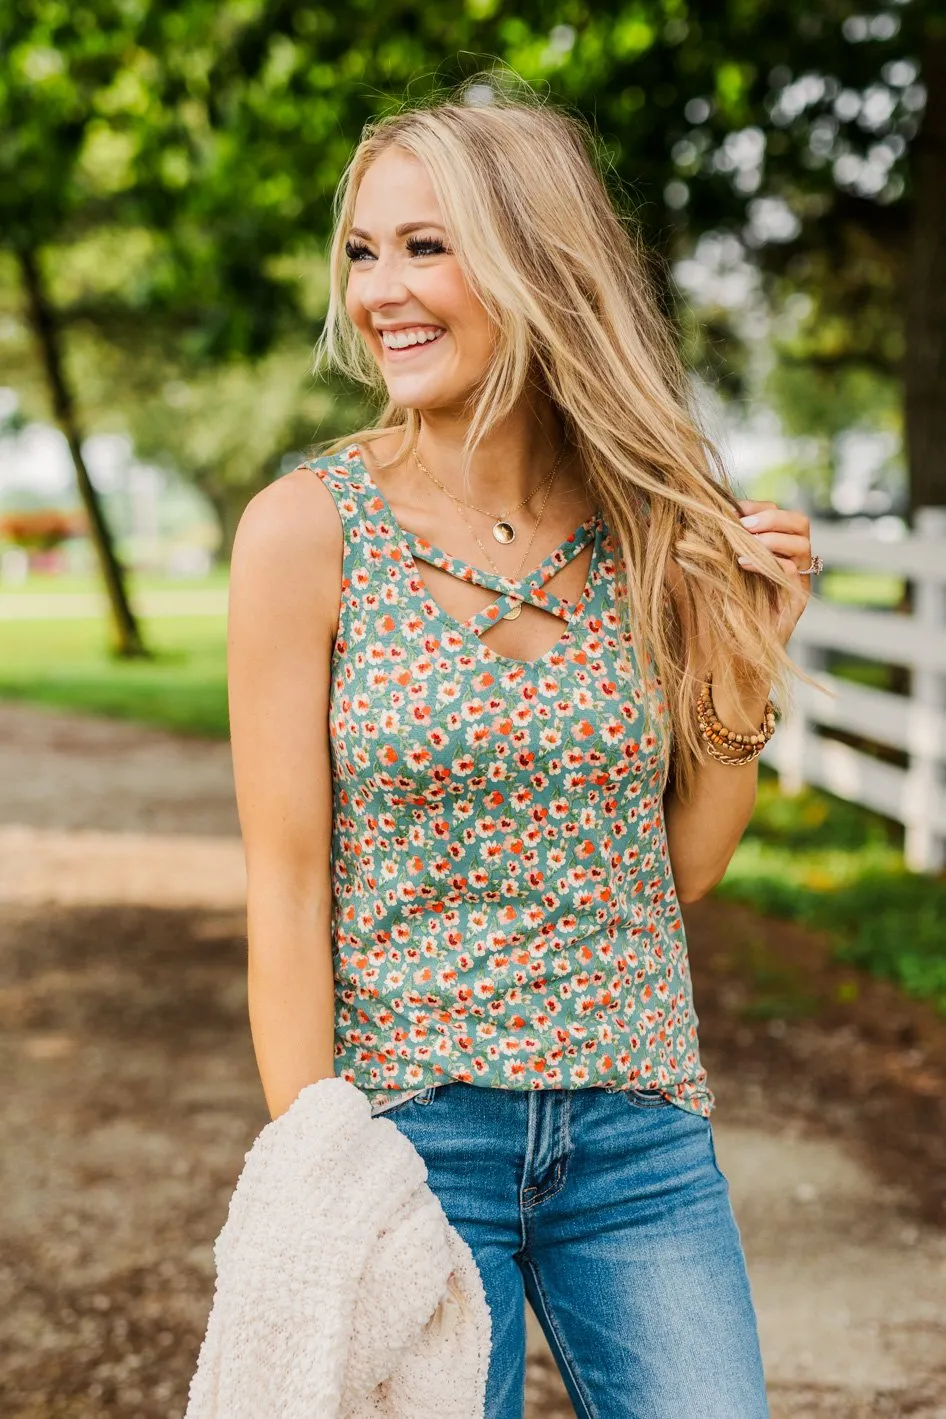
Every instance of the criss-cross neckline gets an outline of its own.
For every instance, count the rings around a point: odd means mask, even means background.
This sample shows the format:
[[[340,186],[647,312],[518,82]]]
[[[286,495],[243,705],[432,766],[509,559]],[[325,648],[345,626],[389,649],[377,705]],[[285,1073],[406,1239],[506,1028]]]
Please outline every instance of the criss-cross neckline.
[[[359,447],[355,444],[348,452],[354,454],[366,484],[379,500],[394,531],[398,534],[404,567],[411,571],[423,590],[423,604],[431,606],[438,619],[457,631],[471,636],[478,649],[491,659],[521,667],[541,666],[562,653],[573,638],[575,619],[587,605],[593,592],[602,530],[601,512],[597,509],[554,548],[537,566],[518,578],[484,570],[449,553],[400,524],[385,494],[375,481]],[[530,660],[501,654],[485,641],[477,626],[487,629],[498,622],[509,608],[518,603],[530,604],[560,618],[565,623],[562,635],[545,653]],[[501,593],[498,598],[463,621],[445,611],[431,594],[421,574],[417,561],[428,561],[435,566],[438,559],[463,569],[457,573],[449,565],[438,568],[462,580]],[[586,547],[593,543],[586,582],[577,600],[572,604],[544,590],[544,585]]]

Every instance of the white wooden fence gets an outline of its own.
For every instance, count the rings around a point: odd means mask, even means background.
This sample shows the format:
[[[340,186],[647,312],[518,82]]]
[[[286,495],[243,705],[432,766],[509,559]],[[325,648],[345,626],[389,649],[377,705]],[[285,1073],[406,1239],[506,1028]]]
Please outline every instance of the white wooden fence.
[[[917,515],[913,532],[896,541],[883,540],[870,531],[817,522],[812,525],[812,544],[829,568],[880,572],[907,577],[914,585],[913,611],[910,615],[829,603],[819,598],[817,578],[812,598],[793,635],[788,649],[798,664],[834,693],[833,697],[796,680],[796,706],[764,751],[763,760],[777,769],[783,789],[792,792],[809,783],[877,811],[905,825],[905,859],[914,870],[936,872],[946,863],[946,509],[925,509]],[[907,697],[859,685],[829,674],[823,668],[831,650],[890,665],[905,666],[911,671],[911,694]],[[819,727],[842,729],[907,754],[907,768],[892,765],[817,733]]]

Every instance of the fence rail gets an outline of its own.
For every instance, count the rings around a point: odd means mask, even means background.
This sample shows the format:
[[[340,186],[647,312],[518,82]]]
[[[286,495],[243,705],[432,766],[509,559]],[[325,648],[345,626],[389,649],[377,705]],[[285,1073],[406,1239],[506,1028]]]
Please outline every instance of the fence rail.
[[[829,604],[815,595],[795,630],[789,648],[796,662],[831,693],[798,683],[795,709],[766,748],[762,759],[777,770],[782,786],[791,793],[810,783],[882,813],[905,825],[905,859],[914,870],[934,872],[946,866],[946,509],[925,509],[916,516],[914,532],[895,541],[882,540],[871,531],[817,522],[812,525],[812,542],[828,569],[883,572],[904,577],[914,585],[910,614]],[[910,695],[900,695],[840,678],[825,668],[830,655],[837,652],[909,670]],[[906,755],[906,767],[890,763],[824,735],[823,730],[842,730]]]

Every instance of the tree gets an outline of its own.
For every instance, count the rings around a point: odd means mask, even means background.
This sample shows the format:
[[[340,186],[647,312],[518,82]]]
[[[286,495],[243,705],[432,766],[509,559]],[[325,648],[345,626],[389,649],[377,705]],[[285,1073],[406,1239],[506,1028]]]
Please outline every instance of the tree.
[[[852,435],[868,433],[883,451],[872,469],[860,462],[860,473],[865,480],[854,493],[863,500],[861,506],[878,511],[902,510],[902,500],[895,495],[904,480],[896,453],[903,428],[898,393],[892,380],[863,365],[842,363],[825,368],[813,365],[805,359],[792,360],[784,356],[775,361],[766,381],[767,403],[777,412],[784,432],[800,442],[799,460],[793,469],[794,480],[819,513],[852,510],[844,506],[845,489],[837,486],[838,465],[845,443]],[[832,492],[839,501],[832,503]]]
[[[53,415],[68,443],[112,613],[114,650],[126,657],[146,654],[140,631],[127,597],[123,572],[83,457],[80,418],[65,368],[62,328],[49,294],[42,247],[59,233],[83,198],[80,164],[87,136],[95,121],[97,96],[112,77],[131,36],[120,6],[106,7],[105,25],[100,31],[90,8],[73,12],[39,0],[21,7],[4,3],[2,13],[6,49],[0,71],[0,173],[3,189],[1,241],[17,262],[29,324],[35,337]],[[37,89],[42,90],[42,102],[35,103]]]
[[[912,505],[946,503],[946,480],[937,454],[946,434],[946,25],[942,0],[723,0],[711,7],[684,0],[575,0],[546,4],[480,0],[460,14],[410,9],[400,0],[328,11],[284,0],[259,5],[230,48],[216,52],[207,74],[208,124],[239,158],[239,169],[215,184],[218,196],[237,183],[254,250],[276,253],[288,227],[325,234],[330,190],[363,120],[401,97],[464,77],[495,54],[596,120],[615,174],[630,193],[647,241],[661,257],[673,259],[706,231],[735,231],[759,264],[775,302],[799,288],[813,296],[811,363],[858,363],[892,371],[903,381]]]
[[[323,438],[342,433],[364,419],[347,390],[318,388],[307,370],[307,349],[291,343],[278,347],[259,360],[235,359],[212,365],[188,379],[167,380],[126,410],[139,455],[170,466],[191,480],[213,504],[222,533],[220,555],[228,559],[239,518],[249,498],[307,452],[317,430]]]
[[[810,296],[811,315],[793,350],[816,370],[859,366],[902,381],[912,507],[946,504],[946,477],[940,453],[946,439],[946,22],[942,0],[784,2],[780,0],[725,0],[714,7],[675,4],[594,7],[594,16],[573,21],[568,58],[554,81],[580,104],[593,88],[597,120],[612,139],[616,171],[666,203],[640,209],[653,237],[672,256],[709,230],[734,232],[755,259],[776,306],[798,290]]]
[[[310,349],[322,310],[323,252],[335,182],[365,121],[400,100],[464,78],[498,56],[596,121],[607,160],[645,234],[670,303],[665,267],[708,231],[733,232],[762,272],[773,303],[801,289],[812,299],[812,317],[794,352],[814,368],[861,363],[904,378],[913,503],[946,502],[946,484],[936,455],[946,408],[943,172],[941,72],[944,0],[720,0],[714,7],[683,0],[479,0],[461,9],[408,6],[404,0],[357,0],[342,9],[288,0],[79,3],[66,10],[49,0],[2,1],[12,39],[0,75],[2,241],[32,254],[59,347],[96,349],[101,370],[120,369],[123,405],[139,409],[143,439],[160,423],[158,389],[193,384],[197,409],[242,379],[249,399],[273,352]],[[278,455],[255,454],[240,477],[237,448],[222,483],[247,492],[278,466]],[[209,489],[213,453],[197,458],[171,436],[171,410],[163,442]]]

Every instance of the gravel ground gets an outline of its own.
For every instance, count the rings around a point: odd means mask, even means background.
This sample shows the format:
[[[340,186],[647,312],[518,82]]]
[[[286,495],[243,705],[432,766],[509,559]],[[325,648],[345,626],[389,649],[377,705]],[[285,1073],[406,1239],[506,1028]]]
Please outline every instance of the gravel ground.
[[[0,704],[0,1068],[13,1085],[0,1095],[0,1411],[5,1419],[180,1419],[213,1291],[212,1248],[246,1149],[268,1118],[256,1075],[246,1016],[242,876],[227,745],[179,739],[146,728]],[[946,1025],[875,983],[861,982],[856,1007],[836,1005],[838,974],[814,939],[711,900],[690,913],[689,926],[705,1050],[719,1100],[715,1135],[747,1250],[762,1332],[773,1418],[946,1417],[946,1234],[944,1228]],[[821,1004],[810,1019],[755,1022],[745,1009],[760,949],[801,973]],[[566,1419],[572,1412],[537,1326],[531,1322],[527,1419]]]

